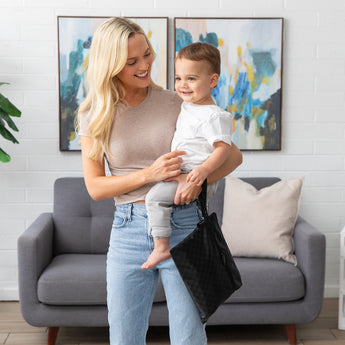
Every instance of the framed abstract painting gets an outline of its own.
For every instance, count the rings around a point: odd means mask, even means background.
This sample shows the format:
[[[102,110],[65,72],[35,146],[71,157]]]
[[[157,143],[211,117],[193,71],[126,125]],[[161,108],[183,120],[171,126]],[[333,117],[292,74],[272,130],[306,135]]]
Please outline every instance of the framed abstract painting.
[[[110,17],[85,17],[57,16],[58,32],[59,93],[59,114],[60,136],[60,151],[80,151],[79,143],[80,139],[75,132],[74,122],[78,107],[85,98],[87,90],[86,80],[89,52],[94,32],[99,25]],[[153,47],[157,55],[153,65],[151,74],[154,82],[162,87],[167,88],[168,78],[168,71],[167,67],[168,57],[168,17],[130,17],[130,19],[137,23],[143,28]]]
[[[242,150],[281,150],[282,96],[282,67],[283,45],[283,18],[184,18],[180,17],[174,19],[175,41],[175,55],[183,47],[194,42],[205,42],[215,45],[221,52],[221,73],[217,87],[212,92],[217,105],[233,114],[233,123],[234,127],[233,142]]]

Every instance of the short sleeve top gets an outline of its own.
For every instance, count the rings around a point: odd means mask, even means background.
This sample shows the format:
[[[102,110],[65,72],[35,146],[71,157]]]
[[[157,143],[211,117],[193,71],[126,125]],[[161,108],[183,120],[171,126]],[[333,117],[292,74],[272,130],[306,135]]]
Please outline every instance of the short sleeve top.
[[[182,100],[174,92],[153,87],[149,87],[147,96],[144,101],[137,106],[127,106],[121,103],[118,104],[112,128],[109,146],[112,155],[106,157],[109,169],[113,176],[118,176],[130,173],[148,167],[160,156],[170,151],[172,139],[176,126],[176,122],[180,109]],[[138,189],[122,195],[115,197],[115,205],[122,204],[143,200],[154,183],[150,183],[143,186]],[[90,114],[86,114],[81,117],[79,135],[84,136],[90,136],[88,129],[90,118]]]
[[[233,128],[232,123],[233,118],[232,114],[215,105],[201,105],[188,102],[183,102],[177,122],[176,131],[172,143],[172,150],[181,150],[186,151],[186,155],[183,156],[182,171],[189,171],[202,164],[210,155],[214,149],[214,142],[221,141],[231,145]]]

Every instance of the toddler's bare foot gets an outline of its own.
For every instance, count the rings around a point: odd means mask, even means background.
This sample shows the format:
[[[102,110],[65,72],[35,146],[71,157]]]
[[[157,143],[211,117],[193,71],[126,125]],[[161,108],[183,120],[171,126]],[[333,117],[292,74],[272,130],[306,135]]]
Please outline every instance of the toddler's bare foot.
[[[171,257],[170,250],[170,246],[168,249],[164,249],[163,251],[158,250],[160,249],[154,248],[154,249],[150,255],[147,260],[141,267],[143,269],[149,269],[154,267],[159,263],[168,259]]]

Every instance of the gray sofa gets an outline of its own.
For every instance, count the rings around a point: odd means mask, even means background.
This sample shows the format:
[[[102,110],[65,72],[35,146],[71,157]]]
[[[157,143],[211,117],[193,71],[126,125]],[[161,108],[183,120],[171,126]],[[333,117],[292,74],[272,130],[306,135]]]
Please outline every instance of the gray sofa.
[[[21,311],[26,321],[33,326],[48,327],[48,344],[55,344],[59,327],[81,326],[90,327],[107,326],[106,287],[106,255],[115,205],[112,199],[95,202],[88,195],[83,178],[61,178],[56,181],[54,188],[54,209],[52,213],[42,213],[18,240],[19,286]],[[286,326],[287,336],[291,344],[296,344],[296,324],[310,322],[319,316],[323,298],[325,255],[325,237],[299,216],[294,235],[296,256],[298,261],[297,267],[280,260],[257,258],[235,258],[242,276],[243,286],[224,303],[209,320],[208,325],[253,324],[282,324]],[[168,325],[168,316],[163,288],[159,281],[149,324],[155,326]],[[216,211],[221,222],[223,210],[224,179],[216,194],[210,202],[210,212]],[[246,178],[245,180],[259,189],[277,182],[279,178]]]

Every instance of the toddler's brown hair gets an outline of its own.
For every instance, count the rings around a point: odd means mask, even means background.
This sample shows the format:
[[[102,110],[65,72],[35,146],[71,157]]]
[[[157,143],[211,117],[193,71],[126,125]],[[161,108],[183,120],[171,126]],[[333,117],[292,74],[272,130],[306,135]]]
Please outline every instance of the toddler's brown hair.
[[[193,61],[206,61],[209,65],[211,69],[211,73],[215,73],[220,75],[220,66],[221,62],[220,53],[218,49],[214,46],[207,43],[197,42],[188,45],[185,47],[179,50],[178,54],[176,59],[180,59],[184,58]]]

